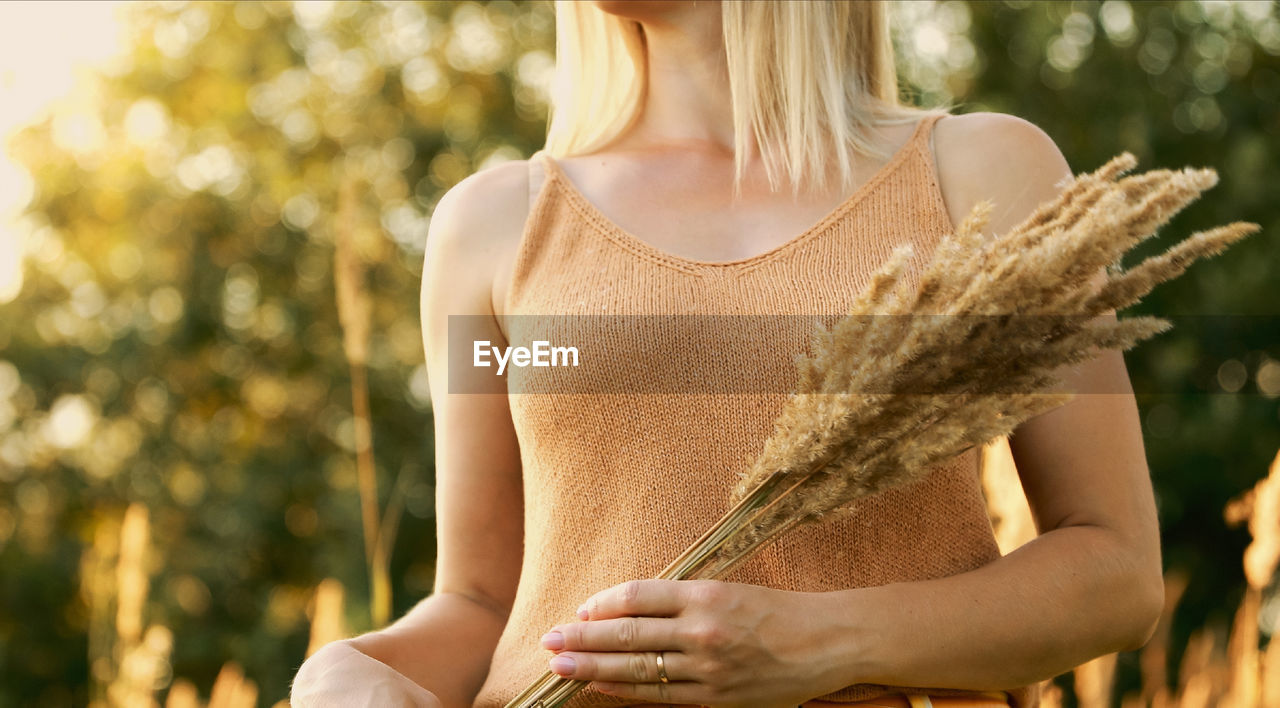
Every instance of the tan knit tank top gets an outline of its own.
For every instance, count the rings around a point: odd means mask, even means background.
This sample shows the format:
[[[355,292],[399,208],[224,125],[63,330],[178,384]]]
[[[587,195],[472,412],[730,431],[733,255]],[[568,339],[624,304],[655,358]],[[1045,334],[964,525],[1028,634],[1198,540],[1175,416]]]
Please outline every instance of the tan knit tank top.
[[[754,393],[512,393],[508,398],[523,465],[524,557],[515,603],[474,706],[501,707],[545,671],[552,652],[539,648],[540,637],[556,623],[573,621],[576,608],[593,593],[629,579],[654,577],[726,511],[729,490],[768,437],[794,374],[792,356],[807,349],[809,330],[795,327],[761,343],[748,356],[776,364],[763,370],[780,379]],[[518,247],[505,305],[508,315],[635,314],[840,314],[898,243],[911,242],[916,256],[907,276],[915,279],[937,240],[953,228],[940,192],[930,139],[936,114],[919,121],[907,143],[874,175],[816,225],[765,253],[729,262],[704,262],[669,254],[623,231],[594,208],[544,152],[529,161],[543,176]],[[724,580],[805,592],[830,591],[946,576],[978,568],[999,556],[980,489],[977,449],[937,466],[925,481],[862,501],[851,516],[793,530],[730,573]],[[893,688],[858,684],[821,697],[827,701],[850,702],[890,692]],[[638,704],[586,688],[571,700],[574,707]],[[725,365],[722,357],[689,358],[693,378]],[[617,374],[644,369],[646,361],[613,361]],[[1016,703],[1027,705],[1031,691],[1011,691]],[[612,376],[607,366],[591,375]]]

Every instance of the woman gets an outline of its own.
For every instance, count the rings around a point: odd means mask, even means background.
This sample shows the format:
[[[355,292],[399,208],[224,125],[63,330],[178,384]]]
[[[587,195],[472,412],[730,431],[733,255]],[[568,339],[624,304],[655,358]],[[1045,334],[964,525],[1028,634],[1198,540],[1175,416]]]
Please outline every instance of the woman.
[[[423,323],[435,415],[439,549],[434,593],[391,627],[326,647],[303,666],[294,685],[294,704],[501,706],[544,670],[591,682],[574,705],[671,704],[726,706],[921,705],[1035,705],[1035,684],[1098,655],[1139,647],[1152,632],[1163,597],[1157,523],[1133,396],[1086,395],[1020,426],[1009,442],[1041,535],[1001,558],[983,512],[974,450],[938,467],[926,482],[869,500],[849,519],[794,531],[721,581],[647,581],[719,515],[741,460],[759,447],[784,396],[779,390],[747,399],[696,393],[661,395],[516,395],[496,376],[485,391],[448,392],[448,316],[479,315],[475,339],[507,343],[512,317],[529,314],[837,313],[895,244],[912,239],[924,252],[984,197],[996,202],[990,230],[1002,234],[1055,194],[1071,170],[1051,139],[1028,122],[1002,114],[955,115],[899,106],[885,8],[881,3],[619,1],[558,4],[559,85],[546,149],[533,158],[484,170],[448,191],[433,216],[424,276]],[[1123,358],[1113,350],[1061,374],[1071,390],[1129,390]],[[765,343],[770,361],[789,362],[801,339]]]

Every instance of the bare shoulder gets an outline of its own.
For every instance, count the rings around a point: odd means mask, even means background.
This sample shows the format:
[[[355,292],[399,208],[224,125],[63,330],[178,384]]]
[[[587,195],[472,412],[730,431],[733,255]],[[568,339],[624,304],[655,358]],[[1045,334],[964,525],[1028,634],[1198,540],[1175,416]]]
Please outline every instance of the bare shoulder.
[[[528,206],[528,164],[526,160],[511,160],[479,171],[465,178],[446,191],[439,201],[432,215],[428,236],[428,249],[435,247],[464,250],[481,261],[511,240],[513,226],[517,238],[526,215]]]
[[[1039,204],[1058,195],[1064,180],[1072,177],[1072,171],[1061,151],[1051,137],[1034,123],[1013,115],[991,112],[947,116],[935,124],[934,148],[941,190],[953,224],[958,224],[978,201],[988,198],[995,203],[990,231],[1000,233],[1017,224]]]
[[[465,178],[446,191],[437,204],[431,216],[426,248],[424,271],[424,295],[429,286],[445,290],[487,294],[485,310],[492,313],[494,303],[501,303],[501,293],[495,292],[497,286],[505,282],[501,277],[503,266],[509,263],[522,233],[529,206],[528,160],[511,160],[483,169]]]

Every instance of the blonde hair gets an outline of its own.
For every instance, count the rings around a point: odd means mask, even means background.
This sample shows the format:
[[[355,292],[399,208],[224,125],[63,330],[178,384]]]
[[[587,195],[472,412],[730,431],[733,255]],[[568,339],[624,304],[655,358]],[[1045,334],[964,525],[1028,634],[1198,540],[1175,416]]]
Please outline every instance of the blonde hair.
[[[796,192],[804,185],[823,187],[834,160],[843,187],[852,187],[854,154],[885,158],[889,155],[869,138],[871,125],[912,122],[934,113],[950,113],[950,107],[921,108],[900,102],[888,5],[884,0],[861,2],[798,2],[787,0],[722,0],[722,23],[734,123],[735,187],[741,180],[750,139],[758,146],[768,179],[775,191],[785,178]],[[556,0],[556,67],[545,151],[556,158],[590,153],[610,143],[629,129],[641,113],[647,84],[646,41],[641,23],[607,13],[588,2]]]

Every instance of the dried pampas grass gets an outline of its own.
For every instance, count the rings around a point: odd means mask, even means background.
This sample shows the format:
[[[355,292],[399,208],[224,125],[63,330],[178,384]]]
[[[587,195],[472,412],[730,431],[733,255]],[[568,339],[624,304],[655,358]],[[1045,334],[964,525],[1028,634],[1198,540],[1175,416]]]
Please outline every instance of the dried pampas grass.
[[[794,527],[844,512],[859,498],[921,480],[933,465],[1014,430],[1020,423],[1067,402],[1074,394],[1058,389],[1057,369],[1092,359],[1099,349],[1125,349],[1170,327],[1169,321],[1154,317],[1112,318],[1099,316],[1133,304],[1159,283],[1178,277],[1193,261],[1216,253],[1260,228],[1256,223],[1237,222],[1198,233],[1124,271],[1110,267],[1218,180],[1214,169],[1155,170],[1118,180],[1137,163],[1126,151],[1091,173],[1075,177],[1060,193],[1003,236],[984,235],[994,205],[981,201],[955,231],[939,243],[915,288],[904,276],[913,251],[906,245],[896,250],[852,303],[850,314],[829,328],[817,325],[809,354],[797,359],[798,381],[759,457],[732,491],[731,510],[662,572],[660,579],[720,578],[760,547]],[[507,707],[561,706],[587,682],[564,679],[549,672],[509,703]]]

